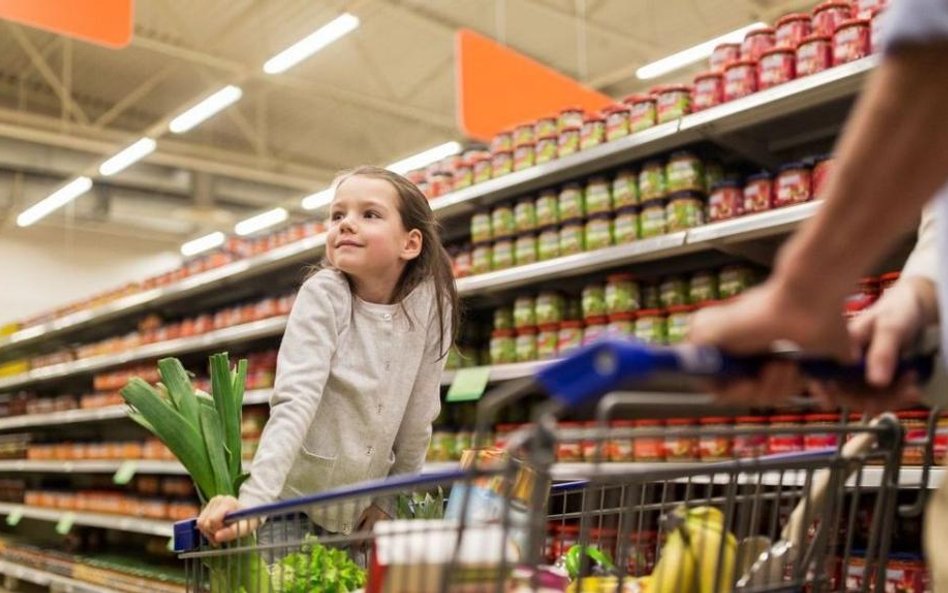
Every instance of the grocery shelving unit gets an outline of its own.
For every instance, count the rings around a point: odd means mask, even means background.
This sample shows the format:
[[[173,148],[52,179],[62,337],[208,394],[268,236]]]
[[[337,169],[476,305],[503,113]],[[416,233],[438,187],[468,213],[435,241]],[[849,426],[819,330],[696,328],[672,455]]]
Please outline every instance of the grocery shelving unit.
[[[22,518],[57,523],[68,517],[74,525],[88,526],[165,537],[171,537],[173,533],[173,522],[99,513],[95,513],[31,507],[22,504],[0,503],[0,515],[7,516],[15,512],[21,513]]]
[[[66,593],[119,593],[119,591],[70,578],[65,576],[21,565],[0,559],[0,573],[24,581],[43,586],[56,586],[56,590]]]

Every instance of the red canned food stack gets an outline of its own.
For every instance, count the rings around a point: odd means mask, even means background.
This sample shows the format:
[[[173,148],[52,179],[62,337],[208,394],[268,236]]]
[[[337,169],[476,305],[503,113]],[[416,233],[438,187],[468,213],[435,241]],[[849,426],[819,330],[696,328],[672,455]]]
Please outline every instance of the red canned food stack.
[[[692,110],[699,111],[721,104],[724,100],[724,75],[719,72],[707,72],[697,76],[694,80],[692,99]]]
[[[818,73],[831,67],[833,62],[833,47],[832,38],[827,35],[812,35],[801,42],[796,51],[796,76],[800,77]]]
[[[829,0],[814,8],[812,15],[812,27],[814,34],[830,36],[834,34],[839,24],[851,18],[852,18],[852,6],[849,1],[843,0]]]
[[[778,47],[767,51],[762,56],[759,63],[759,88],[763,90],[793,80],[795,76],[795,65],[796,59],[795,50],[787,47]]]
[[[757,75],[757,61],[753,60],[741,60],[728,66],[725,71],[724,96],[724,101],[730,101],[747,96],[757,91],[758,86]]]
[[[871,36],[870,21],[866,19],[853,19],[841,23],[837,28],[833,38],[833,64],[838,65],[864,58],[871,53]]]
[[[753,30],[747,33],[741,45],[741,58],[744,60],[759,60],[763,53],[772,48],[776,45],[776,34],[774,29],[768,27]]]
[[[792,13],[782,17],[777,21],[775,29],[775,41],[776,47],[795,49],[802,40],[810,34],[811,30],[811,19],[810,15],[803,13]]]

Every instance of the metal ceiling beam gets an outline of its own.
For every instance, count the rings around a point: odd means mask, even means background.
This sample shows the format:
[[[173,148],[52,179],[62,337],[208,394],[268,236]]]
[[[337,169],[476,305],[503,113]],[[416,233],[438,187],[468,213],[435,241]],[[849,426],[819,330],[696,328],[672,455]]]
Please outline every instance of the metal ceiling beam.
[[[39,51],[26,36],[18,25],[7,22],[6,26],[22,49],[26,52],[34,65],[49,85],[59,97],[62,102],[80,123],[88,124],[89,120],[86,115],[73,100],[69,92],[50,67]]]
[[[176,65],[168,65],[153,74],[125,96],[94,121],[93,126],[97,128],[103,128],[113,121],[140,100],[149,94],[156,86],[162,82],[176,69]]]
[[[654,44],[646,40],[640,39],[627,32],[615,30],[588,20],[582,21],[577,15],[570,11],[565,11],[546,4],[538,0],[521,0],[526,4],[549,15],[574,25],[582,22],[587,31],[636,51],[643,55],[654,49]]]
[[[162,139],[154,153],[147,157],[147,161],[155,164],[210,173],[305,191],[320,187],[332,179],[335,171],[286,162],[273,163],[251,156],[208,146],[197,146],[172,140]],[[72,149],[103,156],[114,154],[116,150],[136,139],[130,136],[84,126],[74,126],[67,135],[57,130],[58,119],[6,109],[0,109],[0,137],[7,137],[47,145]]]

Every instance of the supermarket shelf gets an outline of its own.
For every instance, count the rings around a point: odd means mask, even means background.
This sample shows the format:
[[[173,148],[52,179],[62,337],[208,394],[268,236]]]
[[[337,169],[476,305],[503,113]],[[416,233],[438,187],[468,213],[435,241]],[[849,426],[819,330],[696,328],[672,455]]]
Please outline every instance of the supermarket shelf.
[[[688,230],[686,243],[693,246],[700,245],[708,247],[717,242],[733,242],[752,239],[784,233],[794,229],[799,223],[813,216],[822,204],[819,200],[724,221],[705,225]]]
[[[745,128],[855,94],[869,73],[878,63],[878,57],[870,57],[772,88],[591,149],[464,189],[432,200],[431,205],[437,217],[443,219],[471,212],[477,207],[613,167],[643,157]],[[144,311],[158,305],[179,301],[194,295],[219,289],[222,285],[238,283],[276,269],[310,260],[321,252],[325,244],[325,235],[319,235],[188,278],[172,286],[150,290],[123,298],[111,303],[17,332],[0,340],[0,354],[5,356],[42,341],[61,336],[91,325]]]
[[[0,473],[14,472],[37,473],[114,473],[126,462],[115,460],[49,461],[45,460],[0,460]],[[185,473],[184,467],[177,461],[140,460],[136,462],[136,473],[143,474],[165,474],[176,475]]]
[[[166,537],[171,537],[173,533],[173,522],[112,515],[96,513],[78,512],[30,507],[20,504],[0,503],[0,515],[8,515],[17,509],[21,510],[23,518],[54,522],[58,522],[66,515],[71,513],[74,519],[73,524],[88,526]]]
[[[0,379],[0,390],[18,388],[41,382],[100,370],[125,364],[131,362],[173,355],[177,356],[182,354],[215,348],[227,344],[280,335],[286,326],[287,316],[280,316],[209,332],[199,336],[175,339],[134,348],[118,354],[102,355],[40,368],[22,374]]]
[[[40,570],[3,560],[0,560],[0,574],[8,575],[20,580],[44,586],[56,585],[56,590],[66,593],[119,593],[119,591],[74,579],[53,573]]]
[[[89,422],[122,418],[126,416],[126,406],[122,405],[91,409],[81,409],[39,414],[31,414],[0,418],[0,432],[15,429],[40,426],[55,426],[66,424]],[[248,390],[244,397],[244,405],[264,404],[268,402],[271,393],[270,389]]]
[[[653,463],[604,463],[597,470],[592,464],[576,463],[563,463],[552,466],[552,479],[559,481],[588,479],[596,471],[602,476],[611,475],[620,476],[634,474],[639,476],[676,467],[683,469],[693,468],[697,464]],[[779,472],[773,471],[760,474],[738,476],[741,484],[760,484],[769,486],[784,485],[805,486],[806,474],[802,471],[793,471]],[[917,489],[921,487],[922,467],[905,467],[900,470],[899,483],[901,488]],[[868,467],[863,470],[859,484],[861,488],[877,488],[881,485],[883,471],[881,467]],[[940,485],[945,475],[945,469],[941,467],[931,468],[927,488],[934,489]],[[698,484],[709,484],[712,478],[709,474],[690,478],[684,478],[676,481]],[[714,483],[727,484],[730,480],[729,476],[722,474],[714,477]],[[856,487],[856,477],[852,476],[847,483],[847,487]]]
[[[0,352],[16,350],[99,323],[144,311],[156,306],[184,299],[191,296],[219,289],[224,285],[237,283],[285,266],[308,261],[320,253],[325,244],[325,234],[321,234],[275,249],[263,254],[235,262],[185,279],[170,286],[157,288],[131,295],[98,307],[68,315],[54,321],[21,330],[0,340]]]
[[[507,364],[495,365],[490,366],[489,382],[505,381],[527,377],[532,375],[554,361],[543,361],[539,362],[531,362]],[[456,370],[445,370],[442,376],[442,385],[450,385],[456,374]]]

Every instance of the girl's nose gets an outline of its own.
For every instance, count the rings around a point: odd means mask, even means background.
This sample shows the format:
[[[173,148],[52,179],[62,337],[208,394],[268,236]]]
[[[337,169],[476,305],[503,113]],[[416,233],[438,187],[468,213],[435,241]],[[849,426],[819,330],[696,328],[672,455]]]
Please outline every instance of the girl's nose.
[[[338,226],[339,226],[340,231],[354,232],[355,228],[353,221],[351,217],[347,215],[340,219]]]

